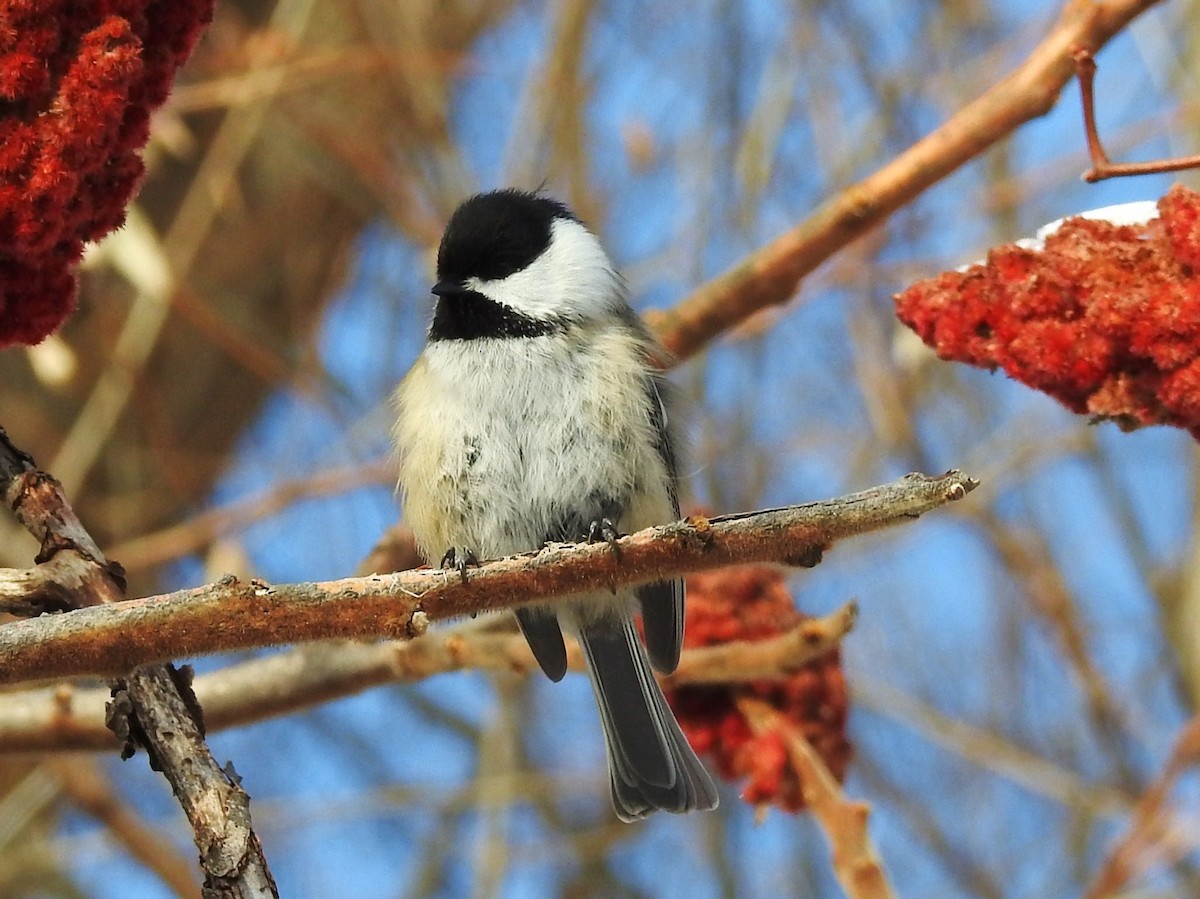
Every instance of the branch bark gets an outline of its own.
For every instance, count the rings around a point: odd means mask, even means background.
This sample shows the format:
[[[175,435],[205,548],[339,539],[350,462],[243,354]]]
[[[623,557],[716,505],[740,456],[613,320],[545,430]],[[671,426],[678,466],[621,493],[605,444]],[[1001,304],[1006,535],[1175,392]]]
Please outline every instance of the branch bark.
[[[321,642],[237,664],[196,678],[194,686],[209,732],[238,726],[306,708],[386,683],[413,682],[442,673],[466,669],[523,674],[539,670],[524,638],[513,630],[482,629],[473,621],[409,641],[368,644],[353,642]],[[772,639],[685,650],[676,673],[662,679],[666,687],[780,678],[835,649],[854,625],[858,610],[851,602],[828,615],[804,621],[796,627]],[[12,752],[114,749],[114,738],[103,720],[109,690],[65,684],[8,694],[0,705],[0,753]],[[583,659],[576,643],[568,641],[569,668],[582,671]]]
[[[965,496],[978,482],[954,470],[938,478],[913,473],[889,484],[828,501],[711,519],[693,518],[621,538],[619,559],[607,545],[549,545],[545,550],[492,562],[459,578],[456,573],[428,569],[318,583],[271,586],[258,580],[244,583],[231,576],[217,583],[170,594],[20,621],[0,627],[0,683],[86,675],[119,676],[141,665],[172,658],[322,639],[388,637],[407,640],[424,633],[430,622],[506,608],[594,589],[636,584],[739,563],[773,561],[811,567],[836,540],[903,522]]]
[[[809,218],[693,292],[672,309],[647,316],[660,341],[678,359],[686,359],[705,347],[711,340],[762,309],[789,301],[803,278],[843,246],[885,221],[891,214],[1028,121],[1047,113],[1075,72],[1074,52],[1082,48],[1094,53],[1157,0],[1067,0],[1053,28],[1017,69],[889,163],[826,202]]]
[[[895,894],[888,880],[880,857],[867,828],[869,808],[865,803],[847,799],[839,784],[817,752],[800,731],[766,703],[756,699],[742,696],[737,705],[755,733],[778,732],[783,738],[790,762],[800,775],[805,802],[823,829],[831,846],[832,862],[836,877],[850,899],[894,899]]]
[[[154,665],[135,672],[113,689],[114,702],[106,708],[106,722],[124,742],[123,757],[132,755],[136,746],[144,747],[152,766],[166,775],[191,824],[205,874],[204,897],[277,897],[277,891],[250,823],[247,795],[235,778],[218,767],[206,745],[199,710],[189,688],[170,665]],[[63,618],[86,611],[104,612],[120,605],[126,587],[122,567],[107,560],[83,526],[54,478],[37,469],[32,458],[16,447],[0,427],[0,487],[15,516],[41,543],[31,581],[50,582],[56,580],[78,610],[54,617]],[[44,583],[35,585],[39,598],[45,593]]]

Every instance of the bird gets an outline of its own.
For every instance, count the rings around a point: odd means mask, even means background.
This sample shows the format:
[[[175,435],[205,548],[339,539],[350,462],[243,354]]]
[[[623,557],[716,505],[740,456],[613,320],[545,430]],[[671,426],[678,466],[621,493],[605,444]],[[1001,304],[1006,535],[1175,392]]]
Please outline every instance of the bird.
[[[542,193],[509,188],[471,195],[450,216],[438,249],[434,309],[424,348],[396,390],[395,442],[405,518],[425,559],[466,577],[481,560],[540,550],[549,542],[609,542],[615,550],[619,535],[679,519],[676,421],[670,386],[653,360],[664,355],[628,301],[625,284],[595,234],[565,204]],[[515,609],[517,623],[543,673],[557,683],[568,669],[564,632],[579,641],[604,734],[613,805],[619,819],[632,823],[657,810],[678,813],[717,808],[716,785],[685,738],[651,670],[669,673],[679,664],[684,624],[684,581],[674,578],[630,588],[605,589]],[[643,644],[634,620],[640,612],[646,637]]]

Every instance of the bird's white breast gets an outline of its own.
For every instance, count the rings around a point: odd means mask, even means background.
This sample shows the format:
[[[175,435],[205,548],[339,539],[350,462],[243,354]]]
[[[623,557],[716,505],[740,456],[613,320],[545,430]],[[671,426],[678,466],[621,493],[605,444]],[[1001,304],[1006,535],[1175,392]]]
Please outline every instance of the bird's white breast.
[[[473,549],[481,559],[536,549],[544,543],[548,529],[591,496],[603,493],[623,498],[626,512],[617,525],[629,531],[673,518],[666,469],[655,447],[658,437],[651,409],[642,345],[620,327],[602,329],[595,325],[536,338],[431,342],[398,390],[400,413],[396,435],[401,454],[401,486],[405,496],[405,516],[428,559],[435,563],[449,547]]]

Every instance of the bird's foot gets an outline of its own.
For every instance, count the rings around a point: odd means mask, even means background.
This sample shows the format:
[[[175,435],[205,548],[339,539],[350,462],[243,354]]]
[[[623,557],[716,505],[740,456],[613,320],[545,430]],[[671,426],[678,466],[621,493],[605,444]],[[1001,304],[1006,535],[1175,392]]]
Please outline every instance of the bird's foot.
[[[615,556],[619,559],[621,554],[620,547],[618,541],[621,536],[612,520],[606,517],[590,521],[587,537],[587,542],[592,544],[604,541],[610,546]]]
[[[467,584],[467,567],[479,567],[480,562],[474,550],[463,547],[450,547],[443,555],[439,567],[443,570],[457,570],[463,584]]]

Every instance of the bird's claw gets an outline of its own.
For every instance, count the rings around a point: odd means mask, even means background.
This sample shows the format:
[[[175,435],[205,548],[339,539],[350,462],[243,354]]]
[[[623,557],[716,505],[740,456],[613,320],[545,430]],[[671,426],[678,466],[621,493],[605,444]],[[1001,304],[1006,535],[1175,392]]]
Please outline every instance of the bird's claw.
[[[588,529],[587,542],[593,544],[602,541],[606,542],[612,549],[615,556],[620,557],[620,547],[618,542],[621,536],[612,520],[606,517],[591,521]]]
[[[460,547],[450,547],[443,555],[439,567],[443,570],[457,569],[463,584],[468,583],[467,570],[468,566],[479,567],[480,563],[474,550]]]

